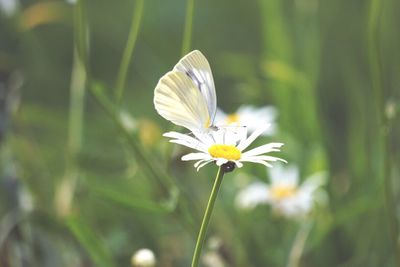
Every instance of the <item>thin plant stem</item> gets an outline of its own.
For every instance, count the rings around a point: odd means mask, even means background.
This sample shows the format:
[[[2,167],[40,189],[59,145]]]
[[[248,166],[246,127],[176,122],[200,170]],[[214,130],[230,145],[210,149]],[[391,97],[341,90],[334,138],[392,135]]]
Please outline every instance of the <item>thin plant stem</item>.
[[[57,192],[55,201],[57,213],[62,216],[66,216],[70,213],[72,206],[76,184],[79,176],[79,169],[77,161],[78,155],[80,152],[82,144],[83,128],[83,115],[85,92],[85,81],[86,77],[84,69],[78,55],[77,49],[75,49],[70,91],[69,125],[67,149],[68,152],[66,162],[66,170],[63,179],[59,185]]]
[[[78,1],[74,9],[74,52],[72,73],[71,77],[70,92],[69,121],[67,148],[66,170],[63,179],[60,184],[57,192],[55,201],[57,212],[62,216],[66,216],[70,213],[72,205],[75,189],[79,174],[79,168],[77,162],[78,155],[80,152],[82,144],[83,132],[83,123],[85,99],[85,88],[87,76],[85,65],[85,59],[87,55],[85,41],[87,32],[85,15],[84,10],[84,3],[82,1]]]
[[[89,76],[89,72],[87,67],[88,63],[88,47],[87,43],[88,39],[88,28],[86,16],[85,3],[86,0],[78,0],[74,8],[74,42],[75,52],[77,52],[77,58],[81,61],[86,73],[86,76]]]
[[[120,105],[123,95],[125,87],[127,75],[130,63],[133,57],[133,53],[136,43],[138,34],[140,30],[142,18],[144,7],[144,0],[136,0],[133,17],[132,16],[131,26],[128,38],[122,57],[115,87],[115,94],[117,105]]]
[[[223,179],[224,173],[223,169],[220,167],[217,173],[213,187],[211,192],[205,212],[203,218],[197,239],[197,240],[193,256],[192,261],[191,267],[197,267],[206,235],[207,230],[210,220],[215,201],[217,197],[219,190],[221,184]]]
[[[372,84],[374,95],[374,99],[376,99],[377,109],[379,115],[378,120],[379,130],[378,128],[379,144],[381,145],[382,159],[382,171],[380,172],[384,181],[384,194],[390,232],[390,236],[395,257],[396,266],[400,266],[400,255],[399,232],[399,228],[396,213],[396,202],[392,192],[393,184],[391,175],[392,161],[390,151],[391,146],[390,141],[391,127],[385,112],[386,99],[385,88],[383,80],[383,68],[380,53],[380,40],[379,31],[381,15],[384,1],[380,0],[371,0],[369,14],[368,34],[369,56]]]
[[[71,93],[70,104],[68,146],[70,155],[75,156],[80,150],[82,143],[83,119],[84,105],[86,74],[85,64],[86,52],[86,47],[83,40],[86,39],[86,35],[85,18],[83,6],[83,1],[78,1],[75,8],[74,34],[75,38],[74,43],[74,57],[70,89]]]
[[[300,262],[301,257],[303,253],[306,242],[307,239],[312,227],[312,222],[308,221],[304,221],[301,225],[297,233],[294,241],[289,255],[287,267],[298,267]]]
[[[191,46],[192,32],[193,25],[194,9],[194,0],[188,0],[187,3],[185,21],[183,37],[181,54],[182,56],[186,55],[189,51]]]
[[[78,55],[77,49],[75,48],[72,74],[71,78],[70,93],[69,122],[68,146],[69,156],[74,158],[79,151],[82,145],[83,119],[84,106],[85,90],[85,84],[86,76],[84,67],[82,62]]]

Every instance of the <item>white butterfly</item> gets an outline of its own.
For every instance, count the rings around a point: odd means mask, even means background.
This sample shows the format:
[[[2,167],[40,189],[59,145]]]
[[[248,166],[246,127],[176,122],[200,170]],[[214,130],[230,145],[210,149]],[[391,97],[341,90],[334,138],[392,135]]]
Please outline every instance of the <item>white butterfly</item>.
[[[200,51],[194,50],[182,58],[175,66],[172,71],[165,74],[159,81],[155,89],[154,96],[154,102],[155,108],[161,116],[177,125],[182,126],[193,132],[206,132],[217,127],[213,126],[217,108],[216,93],[212,73],[208,61]]]

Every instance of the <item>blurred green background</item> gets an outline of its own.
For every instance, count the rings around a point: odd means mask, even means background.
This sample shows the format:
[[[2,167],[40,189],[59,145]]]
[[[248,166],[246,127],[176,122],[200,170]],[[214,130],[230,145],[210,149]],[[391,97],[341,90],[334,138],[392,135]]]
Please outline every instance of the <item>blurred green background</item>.
[[[0,266],[130,266],[130,258],[137,249],[147,247],[153,250],[161,267],[189,266],[199,226],[217,167],[211,165],[196,172],[191,163],[180,161],[180,155],[188,151],[170,144],[160,135],[174,127],[155,112],[153,105],[153,92],[159,78],[173,67],[183,54],[193,49],[200,49],[210,62],[215,81],[219,106],[228,112],[233,112],[242,104],[276,106],[279,112],[277,135],[262,140],[286,143],[280,156],[300,167],[302,178],[316,171],[327,170],[329,203],[313,213],[313,225],[297,266],[400,266],[398,218],[399,214],[400,118],[400,33],[400,0],[338,0],[334,1],[300,0],[214,1],[92,0],[70,1],[0,0],[0,11]],[[255,179],[268,180],[264,167],[249,164],[225,176],[207,236],[220,240],[218,254],[227,266],[286,266],[300,223],[273,216],[266,205],[249,212],[236,211],[233,204],[238,188],[235,177],[242,175]],[[121,76],[121,60],[126,68],[126,83]],[[6,4],[18,4],[15,8],[7,9]]]

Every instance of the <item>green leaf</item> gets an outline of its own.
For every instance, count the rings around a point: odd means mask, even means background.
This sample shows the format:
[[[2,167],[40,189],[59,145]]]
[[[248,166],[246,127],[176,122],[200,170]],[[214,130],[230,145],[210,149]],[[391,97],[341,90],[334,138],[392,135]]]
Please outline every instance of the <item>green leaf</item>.
[[[93,191],[99,195],[99,196],[109,200],[117,204],[130,209],[140,210],[148,212],[157,213],[167,213],[172,212],[175,208],[179,193],[174,191],[170,193],[171,197],[168,200],[159,202],[159,203],[153,201],[145,200],[138,198],[131,197],[131,196],[118,191],[103,187],[96,187]]]
[[[104,267],[112,267],[116,266],[113,261],[111,256],[108,250],[100,239],[93,230],[93,228],[80,218],[74,216],[70,216],[66,221],[67,226],[71,232],[86,251],[91,259],[95,264],[95,266]]]

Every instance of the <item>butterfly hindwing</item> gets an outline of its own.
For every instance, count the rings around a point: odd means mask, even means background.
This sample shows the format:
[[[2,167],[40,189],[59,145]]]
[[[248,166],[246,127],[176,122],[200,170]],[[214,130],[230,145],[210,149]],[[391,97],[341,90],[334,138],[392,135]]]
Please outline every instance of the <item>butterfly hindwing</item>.
[[[192,131],[202,130],[208,127],[211,118],[210,117],[207,104],[205,99],[192,79],[184,73],[179,71],[170,71],[160,79],[156,87],[154,95],[154,104],[157,111],[164,118],[180,126],[182,126]]]

